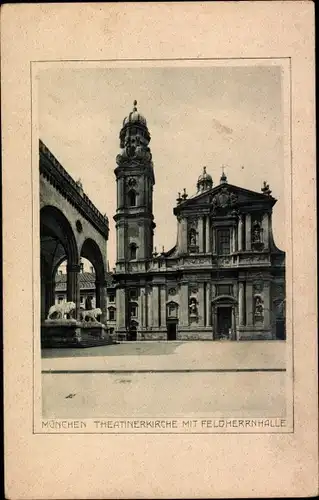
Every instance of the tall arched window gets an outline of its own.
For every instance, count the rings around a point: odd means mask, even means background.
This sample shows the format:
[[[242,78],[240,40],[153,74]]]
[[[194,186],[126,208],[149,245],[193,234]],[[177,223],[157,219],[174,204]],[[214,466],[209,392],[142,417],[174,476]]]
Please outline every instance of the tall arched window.
[[[129,206],[134,207],[136,206],[136,192],[134,190],[130,190],[128,193],[128,200]]]
[[[135,243],[131,243],[129,248],[130,252],[130,257],[129,255],[130,260],[136,260],[137,256],[137,245]]]

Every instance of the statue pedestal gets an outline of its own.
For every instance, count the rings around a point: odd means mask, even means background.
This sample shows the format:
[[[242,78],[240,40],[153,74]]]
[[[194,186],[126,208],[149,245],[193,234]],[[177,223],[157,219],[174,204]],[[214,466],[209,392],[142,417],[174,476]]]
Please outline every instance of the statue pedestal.
[[[107,331],[106,326],[101,323],[93,322],[81,322],[73,319],[69,320],[64,319],[62,320],[46,320],[41,326],[41,344],[42,348],[64,347],[91,347],[110,344],[114,343],[110,335]]]

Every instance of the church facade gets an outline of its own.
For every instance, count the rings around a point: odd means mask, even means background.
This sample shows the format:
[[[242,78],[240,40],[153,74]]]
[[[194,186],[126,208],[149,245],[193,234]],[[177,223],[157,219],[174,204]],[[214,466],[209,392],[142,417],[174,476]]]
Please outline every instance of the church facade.
[[[276,202],[267,184],[263,185],[261,192],[255,192],[230,184],[223,172],[219,184],[215,185],[205,166],[194,188],[195,194],[189,197],[186,192],[178,196],[177,203],[173,211],[177,219],[177,244],[169,251],[160,253],[154,252],[153,242],[155,225],[153,211],[153,191],[155,183],[154,169],[150,147],[150,135],[145,117],[138,112],[135,101],[133,111],[124,119],[120,134],[120,153],[116,159],[117,208],[115,216],[117,240],[116,284],[117,316],[117,333],[119,339],[134,340],[232,340],[285,339],[285,253],[276,247],[272,231],[272,212]]]

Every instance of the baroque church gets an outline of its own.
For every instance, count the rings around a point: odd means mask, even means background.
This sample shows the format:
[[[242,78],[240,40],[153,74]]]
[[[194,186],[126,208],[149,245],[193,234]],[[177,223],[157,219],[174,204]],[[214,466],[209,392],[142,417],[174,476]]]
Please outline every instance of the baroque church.
[[[194,194],[190,196],[185,192],[179,195],[173,212],[177,219],[177,234],[176,245],[167,252],[157,253],[153,245],[154,231],[153,198],[155,175],[151,151],[149,146],[151,138],[145,117],[138,111],[134,100],[134,108],[124,120],[120,133],[120,152],[116,158],[117,208],[114,218],[116,224],[117,246],[116,270],[117,332],[119,339],[134,340],[232,340],[285,339],[285,253],[275,246],[272,229],[272,212],[276,202],[266,182],[258,193],[229,183],[224,172],[216,186],[205,167],[194,188]]]

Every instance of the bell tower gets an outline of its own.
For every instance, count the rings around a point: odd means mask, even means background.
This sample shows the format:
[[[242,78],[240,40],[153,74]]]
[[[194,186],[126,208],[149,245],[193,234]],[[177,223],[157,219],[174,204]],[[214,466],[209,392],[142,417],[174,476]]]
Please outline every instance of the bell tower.
[[[155,226],[153,212],[153,188],[155,181],[152,158],[149,143],[151,139],[146,120],[142,114],[137,111],[137,102],[134,101],[133,111],[125,118],[119,135],[121,152],[116,157],[117,166],[114,172],[116,177],[117,187],[117,208],[115,217],[117,240],[117,264],[133,261],[151,259],[153,250],[153,234]]]

